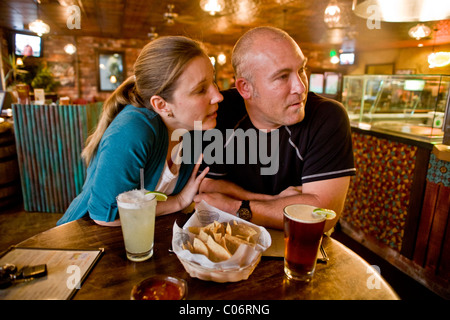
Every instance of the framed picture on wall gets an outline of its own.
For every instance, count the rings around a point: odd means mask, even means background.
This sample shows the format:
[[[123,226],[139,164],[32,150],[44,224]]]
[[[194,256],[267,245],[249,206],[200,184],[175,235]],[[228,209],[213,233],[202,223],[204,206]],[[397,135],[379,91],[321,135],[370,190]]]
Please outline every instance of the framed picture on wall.
[[[97,56],[97,66],[98,70],[97,74],[98,80],[98,87],[99,91],[114,91],[125,79],[125,61],[124,52],[118,51],[98,51]]]
[[[396,69],[395,72],[395,74],[402,75],[407,75],[416,74],[415,69]]]
[[[365,74],[384,74],[393,75],[394,73],[394,63],[388,63],[386,64],[376,64],[366,65],[365,68]]]
[[[75,69],[73,64],[69,62],[61,62],[49,61],[48,64],[50,70],[54,77],[56,81],[60,82],[60,85],[64,87],[73,87],[75,86],[76,74]]]

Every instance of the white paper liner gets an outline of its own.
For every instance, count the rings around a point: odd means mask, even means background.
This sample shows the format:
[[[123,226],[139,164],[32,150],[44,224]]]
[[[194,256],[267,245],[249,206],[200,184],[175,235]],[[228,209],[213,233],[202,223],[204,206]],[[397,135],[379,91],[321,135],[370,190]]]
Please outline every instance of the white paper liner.
[[[211,272],[220,272],[234,271],[238,272],[258,262],[262,254],[271,244],[271,238],[269,232],[263,227],[248,222],[214,207],[203,201],[196,205],[196,211],[181,229],[175,222],[173,228],[172,249],[186,268],[185,262],[189,262],[191,267],[198,265],[202,270],[211,269]],[[213,262],[204,255],[200,254],[194,254],[189,251],[182,248],[182,244],[189,242],[193,243],[194,234],[187,229],[192,226],[201,227],[205,226],[215,221],[221,222],[230,222],[234,220],[239,224],[245,224],[253,228],[258,231],[259,237],[255,246],[244,245],[240,245],[237,251],[233,254],[231,258],[220,262]],[[236,281],[240,278],[238,274],[234,279],[225,281]],[[213,276],[209,280],[217,281],[220,280]],[[242,274],[246,279],[249,274],[245,275],[245,271]],[[186,270],[191,274],[190,270]]]

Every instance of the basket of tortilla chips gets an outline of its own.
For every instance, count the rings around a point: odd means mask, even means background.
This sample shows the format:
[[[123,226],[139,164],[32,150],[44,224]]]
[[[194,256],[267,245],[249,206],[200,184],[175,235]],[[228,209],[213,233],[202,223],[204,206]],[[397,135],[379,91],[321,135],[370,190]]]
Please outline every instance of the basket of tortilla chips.
[[[271,237],[266,229],[238,218],[209,205],[204,201],[196,206],[196,211],[181,229],[175,222],[173,228],[172,248],[191,277],[218,282],[234,282],[247,279],[253,271],[259,262],[262,254],[271,244]]]

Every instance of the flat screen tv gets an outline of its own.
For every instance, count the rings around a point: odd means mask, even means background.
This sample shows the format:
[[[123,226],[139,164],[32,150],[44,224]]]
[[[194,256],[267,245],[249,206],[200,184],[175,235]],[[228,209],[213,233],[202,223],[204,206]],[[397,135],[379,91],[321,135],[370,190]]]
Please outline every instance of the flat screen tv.
[[[323,93],[324,79],[324,75],[319,73],[312,73],[310,76],[309,87],[309,91],[312,92],[319,93]]]
[[[339,57],[340,59],[340,65],[353,65],[355,62],[355,53],[353,52],[343,52],[345,53],[341,53]]]
[[[35,57],[42,57],[42,38],[36,35],[33,35],[21,33],[14,33],[13,38],[14,53],[16,56]]]

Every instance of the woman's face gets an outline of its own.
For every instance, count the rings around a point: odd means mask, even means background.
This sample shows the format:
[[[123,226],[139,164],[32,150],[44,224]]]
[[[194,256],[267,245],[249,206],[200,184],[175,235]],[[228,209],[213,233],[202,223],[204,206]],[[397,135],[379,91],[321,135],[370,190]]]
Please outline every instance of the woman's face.
[[[192,59],[187,65],[175,84],[176,89],[170,103],[167,102],[173,116],[170,120],[170,126],[174,129],[180,128],[189,130],[198,129],[201,122],[202,130],[213,129],[216,125],[216,120],[218,107],[218,103],[222,101],[223,97],[219,92],[214,80],[214,69],[209,59],[203,55]]]

